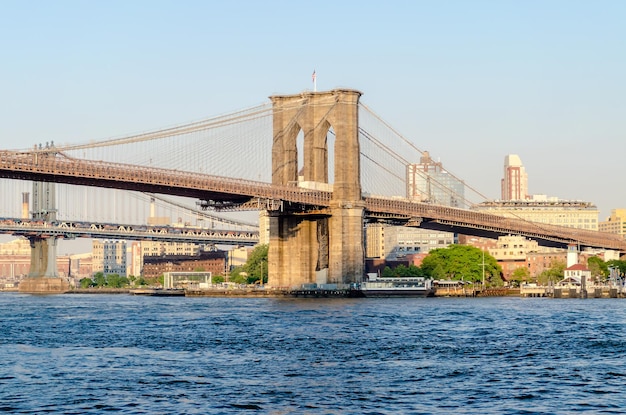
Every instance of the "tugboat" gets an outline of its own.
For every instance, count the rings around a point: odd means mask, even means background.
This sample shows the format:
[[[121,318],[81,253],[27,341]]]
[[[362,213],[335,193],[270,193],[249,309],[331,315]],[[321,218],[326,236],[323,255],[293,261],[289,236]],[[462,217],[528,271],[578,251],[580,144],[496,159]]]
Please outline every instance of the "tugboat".
[[[379,277],[375,274],[368,274],[368,280],[360,284],[359,290],[364,297],[427,297],[434,296],[435,291],[432,285],[432,280],[421,277]]]

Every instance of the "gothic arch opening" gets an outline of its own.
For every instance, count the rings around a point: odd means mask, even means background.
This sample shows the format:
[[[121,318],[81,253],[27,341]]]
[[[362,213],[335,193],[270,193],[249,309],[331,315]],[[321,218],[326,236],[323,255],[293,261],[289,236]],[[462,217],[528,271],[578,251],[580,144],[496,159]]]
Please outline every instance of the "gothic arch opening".
[[[304,160],[305,155],[304,148],[304,131],[300,128],[295,141],[297,157],[297,178],[298,186],[304,179],[304,165],[305,167]]]
[[[333,184],[335,180],[335,162],[336,164],[335,155],[336,136],[332,125],[329,125],[329,128],[327,132],[327,137],[326,141],[327,147],[327,167],[328,165],[327,179],[329,184]]]

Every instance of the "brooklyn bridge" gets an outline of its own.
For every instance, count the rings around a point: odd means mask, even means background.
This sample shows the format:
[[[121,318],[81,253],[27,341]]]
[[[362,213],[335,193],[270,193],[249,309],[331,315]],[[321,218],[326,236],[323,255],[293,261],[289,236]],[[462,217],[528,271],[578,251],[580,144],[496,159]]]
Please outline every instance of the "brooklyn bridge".
[[[485,237],[515,234],[537,240],[540,245],[563,248],[571,245],[626,251],[626,241],[616,235],[492,215],[469,209],[476,202],[457,194],[458,208],[407,198],[406,167],[418,160],[423,151],[392,128],[360,100],[361,92],[349,89],[336,89],[330,91],[271,96],[269,103],[221,116],[163,129],[102,141],[87,140],[80,144],[47,144],[25,149],[0,151],[0,177],[44,183],[61,183],[78,188],[98,188],[167,195],[196,200],[201,209],[224,212],[245,211],[266,211],[269,217],[269,286],[291,286],[318,281],[321,274],[327,282],[348,283],[359,281],[364,274],[364,224],[375,222],[432,229]],[[34,237],[43,262],[47,261],[48,237]],[[45,200],[49,187],[41,185],[39,200]],[[42,262],[37,267],[45,271],[47,265]],[[43,272],[35,278],[47,278]],[[431,185],[445,187],[436,181]]]

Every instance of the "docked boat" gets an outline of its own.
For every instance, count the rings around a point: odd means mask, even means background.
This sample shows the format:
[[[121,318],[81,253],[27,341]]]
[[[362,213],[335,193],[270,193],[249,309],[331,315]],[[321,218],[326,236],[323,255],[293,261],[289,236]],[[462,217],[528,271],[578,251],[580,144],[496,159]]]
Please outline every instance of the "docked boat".
[[[432,285],[432,280],[421,277],[380,277],[370,274],[368,281],[360,283],[359,290],[364,297],[424,297],[433,296],[435,291]]]

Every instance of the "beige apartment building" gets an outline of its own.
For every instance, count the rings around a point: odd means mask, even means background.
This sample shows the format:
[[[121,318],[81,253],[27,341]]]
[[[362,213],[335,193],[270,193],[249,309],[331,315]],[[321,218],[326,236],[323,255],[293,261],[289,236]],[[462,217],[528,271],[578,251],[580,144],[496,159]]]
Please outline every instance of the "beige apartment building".
[[[430,230],[412,227],[396,226],[387,226],[379,223],[369,224],[365,229],[366,249],[366,258],[384,258],[390,260],[395,260],[406,257],[408,255],[419,253],[427,253],[431,250],[437,248],[444,248],[454,243],[458,243],[453,233]]]
[[[94,274],[100,272],[106,275],[115,274],[122,276],[127,276],[127,247],[125,241],[113,240],[100,240],[94,239],[92,242],[92,271]]]
[[[535,195],[532,199],[524,200],[486,201],[472,207],[475,210],[490,214],[536,222],[567,227],[597,231],[599,212],[597,207],[592,203],[581,201],[569,201],[559,200],[555,198],[545,198]]]
[[[599,223],[598,229],[599,231],[621,235],[622,237],[626,237],[626,209],[621,208],[619,209],[613,209],[609,218],[605,221]]]

